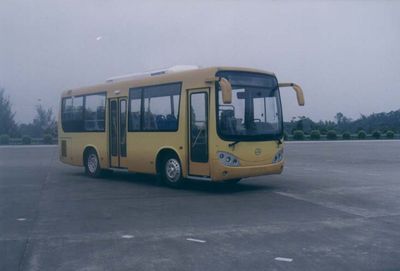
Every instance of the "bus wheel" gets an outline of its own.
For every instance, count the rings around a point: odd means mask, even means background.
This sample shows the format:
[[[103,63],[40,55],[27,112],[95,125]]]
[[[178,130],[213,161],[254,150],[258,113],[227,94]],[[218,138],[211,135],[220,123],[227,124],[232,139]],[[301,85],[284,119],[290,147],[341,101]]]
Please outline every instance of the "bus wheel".
[[[183,183],[182,172],[181,164],[178,157],[176,155],[172,155],[167,157],[163,161],[161,169],[161,175],[164,183],[169,186],[172,187],[176,188],[180,187]]]
[[[99,161],[98,156],[95,150],[91,149],[89,150],[88,150],[85,156],[85,171],[88,176],[93,177],[100,177],[101,174],[101,170]]]

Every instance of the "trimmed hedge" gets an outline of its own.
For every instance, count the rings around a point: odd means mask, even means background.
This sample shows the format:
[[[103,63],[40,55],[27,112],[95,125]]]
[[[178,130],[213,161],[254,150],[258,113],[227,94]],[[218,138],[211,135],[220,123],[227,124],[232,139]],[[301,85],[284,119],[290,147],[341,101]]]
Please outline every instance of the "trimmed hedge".
[[[26,135],[22,137],[22,144],[26,145],[30,145],[32,142],[32,138],[29,136]]]
[[[388,130],[385,135],[387,137],[385,138],[392,139],[394,138],[394,132],[390,130]]]
[[[379,130],[375,130],[374,132],[373,130],[372,137],[376,139],[380,139],[381,135],[381,132]]]
[[[10,139],[9,135],[5,134],[4,134],[0,136],[0,145],[9,145],[10,141]]]
[[[310,139],[313,140],[319,140],[321,136],[320,131],[318,130],[312,130],[310,134]]]
[[[304,140],[304,132],[301,130],[295,130],[293,133],[293,139],[296,140]]]
[[[366,133],[365,131],[361,130],[358,132],[358,139],[366,139],[367,134]]]
[[[337,138],[337,134],[335,130],[329,130],[327,133],[327,139],[332,140],[336,140]]]
[[[344,132],[342,135],[342,139],[345,140],[350,140],[351,138],[351,134],[348,132]]]

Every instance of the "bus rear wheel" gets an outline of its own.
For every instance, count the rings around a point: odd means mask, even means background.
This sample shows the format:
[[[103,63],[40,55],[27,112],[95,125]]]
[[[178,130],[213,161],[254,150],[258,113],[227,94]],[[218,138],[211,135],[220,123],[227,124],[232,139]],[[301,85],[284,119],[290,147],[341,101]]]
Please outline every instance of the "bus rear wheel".
[[[102,172],[99,161],[98,156],[95,150],[91,149],[89,149],[84,157],[85,161],[85,172],[88,176],[96,178],[100,176]]]
[[[163,161],[161,168],[161,176],[164,183],[168,186],[176,188],[181,187],[184,181],[182,177],[182,169],[181,164],[178,157],[175,155],[171,155],[166,157]]]

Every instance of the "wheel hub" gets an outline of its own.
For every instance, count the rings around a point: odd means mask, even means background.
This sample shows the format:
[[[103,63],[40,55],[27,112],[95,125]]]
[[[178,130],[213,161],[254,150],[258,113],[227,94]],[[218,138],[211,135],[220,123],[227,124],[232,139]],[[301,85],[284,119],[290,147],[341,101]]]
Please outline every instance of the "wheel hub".
[[[96,169],[97,169],[98,163],[97,158],[95,154],[90,154],[88,158],[87,164],[88,166],[88,168],[91,173],[95,173]]]
[[[179,180],[181,172],[180,166],[179,162],[175,159],[169,159],[166,164],[166,175],[169,181],[173,182],[177,182]]]

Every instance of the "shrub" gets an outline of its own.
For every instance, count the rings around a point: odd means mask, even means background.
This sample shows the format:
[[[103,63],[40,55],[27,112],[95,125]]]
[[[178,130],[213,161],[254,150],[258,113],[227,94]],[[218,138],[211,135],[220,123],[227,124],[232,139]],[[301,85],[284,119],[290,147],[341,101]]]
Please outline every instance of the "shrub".
[[[376,130],[374,132],[373,130],[372,136],[373,138],[378,139],[382,136],[381,135],[380,131]]]
[[[310,134],[310,139],[315,140],[319,140],[320,138],[320,131],[318,130],[312,130]]]
[[[332,140],[336,140],[337,138],[337,134],[335,130],[329,130],[327,133],[327,139]]]
[[[10,143],[10,139],[9,135],[5,134],[4,134],[0,136],[0,145],[8,145]]]
[[[30,145],[32,142],[32,138],[29,136],[26,135],[22,137],[22,144],[26,145]]]
[[[52,136],[48,134],[44,135],[43,139],[43,143],[46,144],[52,144]]]
[[[320,128],[320,132],[322,135],[326,135],[327,133],[327,129],[323,128],[321,130]]]
[[[351,134],[348,132],[344,132],[342,135],[342,139],[345,140],[350,140],[351,138]]]
[[[390,130],[389,129],[386,133],[386,138],[391,139],[395,138],[394,137],[394,132]]]
[[[367,134],[366,133],[364,130],[360,130],[358,133],[358,139],[366,139]]]
[[[296,140],[304,140],[304,132],[301,130],[295,130],[293,133],[293,139]]]

